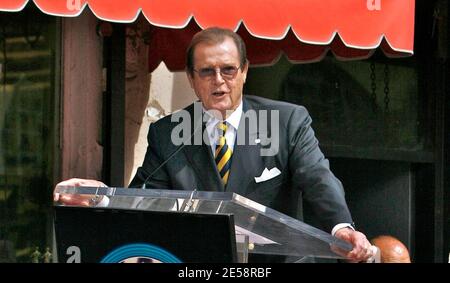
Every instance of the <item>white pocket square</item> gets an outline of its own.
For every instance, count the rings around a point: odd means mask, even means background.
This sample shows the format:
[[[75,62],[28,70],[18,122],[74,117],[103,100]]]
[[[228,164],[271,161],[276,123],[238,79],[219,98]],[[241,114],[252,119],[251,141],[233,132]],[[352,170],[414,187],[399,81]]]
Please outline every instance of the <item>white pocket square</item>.
[[[261,175],[261,176],[257,177],[253,177],[255,178],[255,182],[258,183],[266,181],[271,179],[281,174],[281,171],[277,168],[275,167],[269,170],[266,167],[264,170]]]

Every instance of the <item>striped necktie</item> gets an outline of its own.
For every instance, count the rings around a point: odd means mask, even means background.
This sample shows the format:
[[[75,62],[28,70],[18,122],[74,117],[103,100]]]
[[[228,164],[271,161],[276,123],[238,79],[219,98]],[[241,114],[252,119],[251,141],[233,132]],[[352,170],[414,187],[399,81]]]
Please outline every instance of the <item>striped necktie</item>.
[[[215,162],[217,166],[218,171],[224,185],[226,187],[229,176],[231,165],[231,161],[232,151],[228,146],[226,142],[225,135],[227,128],[226,122],[218,123],[217,126],[219,130],[219,138],[217,146],[216,144],[215,157]]]

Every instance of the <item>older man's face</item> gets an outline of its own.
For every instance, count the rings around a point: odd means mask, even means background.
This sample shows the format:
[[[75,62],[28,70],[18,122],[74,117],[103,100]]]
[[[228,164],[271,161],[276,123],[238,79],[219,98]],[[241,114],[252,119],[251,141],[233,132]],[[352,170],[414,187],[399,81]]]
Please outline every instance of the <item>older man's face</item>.
[[[195,48],[193,59],[194,59],[194,71],[192,75],[188,73],[188,77],[192,88],[207,110],[219,110],[223,117],[226,117],[239,106],[242,98],[243,86],[245,82],[248,68],[248,64],[241,68],[238,51],[234,41],[230,38],[226,38],[222,43],[216,44],[200,43]]]

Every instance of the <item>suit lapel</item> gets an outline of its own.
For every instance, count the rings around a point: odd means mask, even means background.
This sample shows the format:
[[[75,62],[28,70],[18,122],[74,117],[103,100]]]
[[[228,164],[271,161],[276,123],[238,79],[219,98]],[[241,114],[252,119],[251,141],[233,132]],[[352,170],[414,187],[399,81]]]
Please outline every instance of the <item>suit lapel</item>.
[[[207,147],[209,146],[204,144],[202,145],[197,145],[187,146],[183,149],[186,157],[190,163],[196,174],[196,179],[203,185],[203,190],[210,191],[223,191],[224,189],[222,182],[216,169],[216,165],[213,161],[211,150]],[[201,188],[195,188],[199,190]]]
[[[211,150],[209,145],[205,144],[203,141],[203,134],[205,131],[205,124],[200,121],[202,124],[202,130],[200,134],[202,134],[202,140],[201,145],[194,145],[193,140],[191,145],[183,148],[184,154],[194,170],[196,174],[196,178],[198,185],[202,184],[203,188],[194,188],[198,190],[215,191],[224,191],[224,187],[217,170]],[[191,117],[195,117],[193,111],[189,110]],[[191,127],[192,131],[194,130],[194,118],[193,123]],[[200,115],[200,119],[202,119],[202,115]]]
[[[260,154],[260,143],[252,145],[249,142],[253,143],[258,137],[258,129],[253,127],[248,127],[249,129],[245,131],[246,138],[244,139],[236,137],[232,159],[230,174],[227,186],[226,191],[233,192],[244,196],[250,182],[252,182],[257,173],[258,172],[263,171],[259,168],[262,166]],[[243,129],[245,121],[244,119],[246,110],[254,110],[243,97],[243,114],[240,121],[239,128]],[[245,144],[238,144],[238,140],[245,140]]]

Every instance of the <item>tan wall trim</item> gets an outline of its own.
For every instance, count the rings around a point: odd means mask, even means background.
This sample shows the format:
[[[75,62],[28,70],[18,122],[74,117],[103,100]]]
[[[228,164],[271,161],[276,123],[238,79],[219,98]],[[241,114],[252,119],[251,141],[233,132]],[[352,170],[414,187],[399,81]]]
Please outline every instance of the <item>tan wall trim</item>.
[[[87,9],[79,17],[69,18],[64,18],[62,22],[62,49],[63,53],[62,66],[62,121],[61,128],[62,133],[61,179],[74,177],[100,179],[102,170],[103,147],[99,143],[101,134],[102,112],[102,40],[96,33],[97,18]]]

